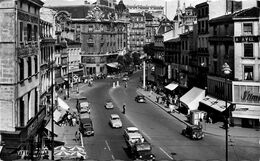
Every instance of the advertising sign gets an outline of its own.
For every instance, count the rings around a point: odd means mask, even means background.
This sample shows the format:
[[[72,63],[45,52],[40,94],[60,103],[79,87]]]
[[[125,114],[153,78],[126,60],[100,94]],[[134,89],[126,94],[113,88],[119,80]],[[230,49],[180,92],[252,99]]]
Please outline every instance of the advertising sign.
[[[244,85],[234,85],[234,102],[241,103],[258,104],[260,104],[260,86]]]
[[[168,65],[168,79],[171,79],[172,77],[172,73],[171,75],[172,72],[171,65]]]

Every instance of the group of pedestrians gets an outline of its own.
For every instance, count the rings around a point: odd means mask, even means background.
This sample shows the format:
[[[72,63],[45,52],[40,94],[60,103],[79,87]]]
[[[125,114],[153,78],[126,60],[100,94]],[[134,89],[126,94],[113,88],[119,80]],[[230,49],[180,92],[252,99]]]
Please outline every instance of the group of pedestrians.
[[[58,125],[63,126],[61,125],[65,126],[63,125],[68,126],[75,126],[79,123],[79,119],[76,113],[77,112],[71,113],[67,111],[66,112],[63,116],[59,122],[58,120]]]

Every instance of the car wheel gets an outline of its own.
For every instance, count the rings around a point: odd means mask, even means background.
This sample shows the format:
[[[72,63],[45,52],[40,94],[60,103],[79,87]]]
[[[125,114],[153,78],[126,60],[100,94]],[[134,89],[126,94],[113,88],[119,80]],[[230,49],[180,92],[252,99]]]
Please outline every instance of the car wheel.
[[[184,135],[185,135],[185,130],[182,130],[181,134]]]

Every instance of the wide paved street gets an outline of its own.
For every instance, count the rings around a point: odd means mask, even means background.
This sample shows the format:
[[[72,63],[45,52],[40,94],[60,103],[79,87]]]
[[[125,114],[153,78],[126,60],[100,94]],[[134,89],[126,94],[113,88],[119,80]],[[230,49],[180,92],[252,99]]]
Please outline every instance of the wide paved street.
[[[123,160],[131,160],[127,154],[126,147],[122,134],[123,134],[123,129],[129,126],[135,126],[139,128],[147,139],[152,143],[153,151],[158,160],[166,159],[171,160],[175,160],[194,159],[203,161],[216,159],[219,160],[225,160],[225,138],[208,134],[203,140],[195,141],[185,137],[180,134],[181,130],[185,127],[184,124],[178,121],[170,115],[152,103],[148,101],[144,104],[139,104],[135,102],[134,97],[135,97],[139,79],[141,72],[135,74],[131,77],[127,88],[122,87],[111,88],[114,80],[110,79],[102,80],[97,80],[93,87],[85,87],[94,89],[86,93],[82,93],[82,95],[87,96],[91,107],[91,117],[93,121],[95,133],[95,136],[88,137],[84,137],[84,144],[86,148],[88,157],[90,159],[96,159],[101,161],[106,160],[122,159]],[[250,143],[245,141],[236,140],[232,140],[233,142],[230,147],[229,160],[234,161],[250,160],[253,161],[259,159],[259,145]],[[123,128],[119,129],[113,129],[108,125],[109,116],[113,113],[119,114],[123,123]],[[116,107],[111,110],[106,110],[104,107],[105,100],[112,98]],[[123,103],[126,103],[126,113],[124,116],[121,112]]]

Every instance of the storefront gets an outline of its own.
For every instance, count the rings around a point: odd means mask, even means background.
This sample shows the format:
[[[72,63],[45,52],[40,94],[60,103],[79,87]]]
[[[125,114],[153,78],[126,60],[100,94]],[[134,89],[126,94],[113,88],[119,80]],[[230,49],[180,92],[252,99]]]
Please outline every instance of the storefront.
[[[15,132],[2,133],[2,141],[3,141],[5,145],[3,147],[2,152],[0,157],[2,160],[9,161],[22,158],[25,159],[29,159],[36,158],[40,157],[41,153],[41,150],[43,146],[43,137],[42,128],[44,125],[44,119],[46,115],[46,107],[43,107],[36,115],[35,117],[28,121],[27,125],[25,127],[21,127],[17,128]]]
[[[234,125],[246,127],[255,128],[259,128],[260,124],[260,83],[258,82],[241,82],[235,81],[233,82],[232,83],[232,90],[233,96],[232,100],[235,105],[235,108],[233,112],[232,111],[232,116],[234,121]]]

